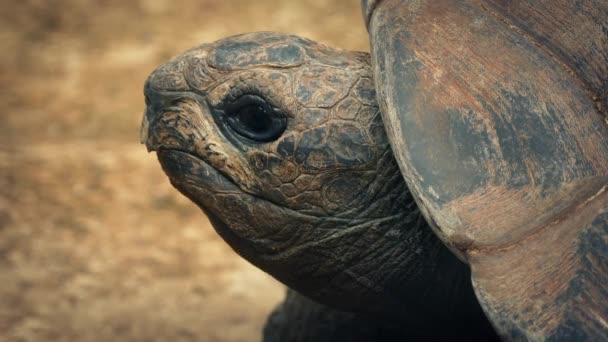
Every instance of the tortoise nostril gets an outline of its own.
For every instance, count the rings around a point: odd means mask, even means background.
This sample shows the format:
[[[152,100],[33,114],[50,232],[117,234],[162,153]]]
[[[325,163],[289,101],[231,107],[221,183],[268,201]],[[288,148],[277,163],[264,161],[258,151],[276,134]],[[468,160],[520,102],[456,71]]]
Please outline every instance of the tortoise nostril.
[[[159,114],[156,108],[148,94],[145,94],[145,108],[141,126],[140,133],[140,143],[148,145],[148,139],[150,135],[150,130],[156,120],[156,118]],[[152,151],[153,149],[147,145],[148,151]]]

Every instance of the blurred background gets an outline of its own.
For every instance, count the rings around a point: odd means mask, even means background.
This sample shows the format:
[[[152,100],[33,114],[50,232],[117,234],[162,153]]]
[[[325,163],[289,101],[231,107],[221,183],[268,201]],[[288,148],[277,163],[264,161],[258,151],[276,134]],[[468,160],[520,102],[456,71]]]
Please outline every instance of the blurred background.
[[[0,116],[0,341],[259,341],[261,329],[269,312],[283,298],[284,287],[241,259],[217,236],[200,210],[171,187],[154,156],[139,144],[139,125],[144,106],[142,86],[146,77],[157,65],[192,46],[238,33],[263,30],[291,32],[346,49],[367,50],[368,43],[357,0],[178,0],[0,0]]]

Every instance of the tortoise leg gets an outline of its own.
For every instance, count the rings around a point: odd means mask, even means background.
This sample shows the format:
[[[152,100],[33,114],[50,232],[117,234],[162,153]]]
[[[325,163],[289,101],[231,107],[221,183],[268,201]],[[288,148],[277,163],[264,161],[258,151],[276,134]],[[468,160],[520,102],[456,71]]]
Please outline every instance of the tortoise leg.
[[[313,301],[290,289],[289,288],[284,302],[275,309],[268,319],[264,328],[263,337],[263,342],[280,342],[284,341],[297,342],[332,342],[351,341],[355,342],[362,341],[389,341],[405,337],[396,327],[384,322],[377,321],[352,313],[337,310]]]
[[[465,329],[447,324],[438,329],[435,321],[421,322],[416,325],[429,325],[425,328],[421,327],[420,331],[413,331],[413,326],[407,322],[402,322],[396,317],[395,321],[389,321],[375,317],[341,311],[313,301],[290,289],[287,292],[285,301],[278,306],[269,317],[264,328],[263,337],[263,342],[280,342],[284,341],[297,342],[340,342],[345,341],[356,342],[418,340],[423,341],[429,340],[442,341],[447,340],[498,341],[496,334],[488,325],[475,319],[471,319],[470,324]],[[454,322],[462,323],[462,321],[455,318]]]

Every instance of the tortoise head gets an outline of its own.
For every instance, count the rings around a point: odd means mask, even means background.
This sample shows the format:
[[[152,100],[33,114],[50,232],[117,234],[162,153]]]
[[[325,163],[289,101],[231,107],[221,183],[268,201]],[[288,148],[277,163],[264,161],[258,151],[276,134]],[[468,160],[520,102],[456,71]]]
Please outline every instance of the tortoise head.
[[[150,150],[156,151],[163,169],[174,186],[206,212],[218,233],[242,256],[289,286],[319,301],[349,310],[382,311],[398,303],[389,288],[399,289],[405,280],[403,267],[411,279],[423,271],[413,266],[412,260],[426,258],[425,253],[436,253],[441,247],[429,229],[404,229],[402,225],[420,226],[424,224],[406,187],[391,151],[376,102],[368,53],[335,50],[307,39],[276,33],[254,33],[229,38],[194,48],[173,59],[154,71],[145,84],[146,110],[142,130],[142,139]],[[435,245],[429,252],[422,246]]]

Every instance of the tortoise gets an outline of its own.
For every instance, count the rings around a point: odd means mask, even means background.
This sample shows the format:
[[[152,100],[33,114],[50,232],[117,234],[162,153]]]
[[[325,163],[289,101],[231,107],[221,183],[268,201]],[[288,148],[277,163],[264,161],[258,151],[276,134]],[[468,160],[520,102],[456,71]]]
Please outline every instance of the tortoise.
[[[407,321],[407,336],[429,337],[449,331],[450,336],[492,336],[493,332],[474,296],[467,267],[445,247],[426,224],[406,186],[390,147],[376,100],[368,54],[336,50],[303,38],[279,33],[261,32],[233,37],[194,48],[168,62],[152,73],[144,86],[147,105],[142,134],[149,150],[156,151],[162,167],[175,187],[204,210],[217,231],[235,251],[294,290],[270,319],[266,328],[266,341],[318,341],[373,340],[385,336],[402,336],[396,326]],[[436,324],[455,327],[437,331]],[[475,329],[462,329],[468,324],[480,327]]]
[[[496,333],[505,340],[600,340],[608,336],[608,120],[606,115],[608,88],[608,3],[600,0],[540,1],[383,0],[362,2],[365,21],[370,34],[371,54],[338,50],[297,36],[267,32],[240,35],[192,48],[153,71],[145,85],[146,110],[142,126],[142,142],[157,155],[172,184],[206,213],[216,230],[237,253],[291,288],[285,301],[272,315],[265,330],[265,340],[359,340],[408,338],[421,339],[494,339]]]

